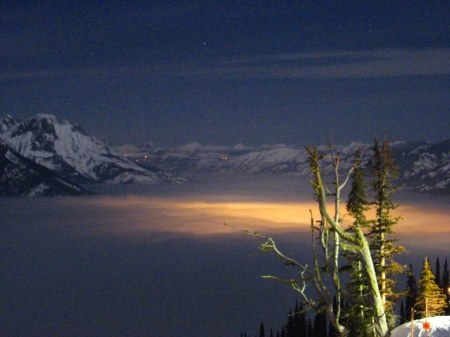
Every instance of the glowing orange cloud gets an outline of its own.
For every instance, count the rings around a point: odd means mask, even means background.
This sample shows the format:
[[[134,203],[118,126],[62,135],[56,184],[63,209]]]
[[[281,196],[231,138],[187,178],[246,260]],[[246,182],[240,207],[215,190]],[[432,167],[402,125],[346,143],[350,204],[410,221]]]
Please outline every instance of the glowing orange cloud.
[[[229,228],[221,225],[226,222],[237,226],[259,231],[263,228],[268,231],[287,229],[304,231],[309,229],[310,219],[309,209],[315,207],[315,203],[280,203],[258,202],[211,202],[189,201],[174,199],[150,198],[134,196],[121,198],[99,198],[88,201],[90,206],[105,209],[105,213],[112,217],[112,223],[109,229],[123,233],[139,231],[146,232],[182,232],[197,235],[204,235],[230,232]]]
[[[84,203],[83,207],[77,209],[92,208],[93,213],[97,214],[100,210],[105,218],[109,219],[107,228],[103,225],[102,232],[129,234],[150,235],[154,233],[180,233],[196,235],[207,235],[233,232],[227,227],[221,225],[226,222],[234,226],[260,232],[266,234],[288,232],[309,232],[311,209],[316,220],[320,220],[316,202],[231,202],[196,200],[191,200],[184,198],[164,198],[133,196],[128,197],[98,197],[90,199],[78,199],[78,203]],[[447,240],[447,236],[442,234],[448,233],[450,228],[450,212],[447,208],[423,204],[419,205],[409,204],[404,204],[395,212],[403,217],[394,229],[399,236],[412,238],[419,235],[421,240],[414,240],[416,245],[430,238]],[[345,214],[343,226],[345,227],[354,220]],[[95,229],[95,219],[92,219],[92,225]],[[345,212],[345,205],[342,205],[342,211]],[[330,204],[330,212],[334,208]],[[406,245],[406,241],[400,243]]]

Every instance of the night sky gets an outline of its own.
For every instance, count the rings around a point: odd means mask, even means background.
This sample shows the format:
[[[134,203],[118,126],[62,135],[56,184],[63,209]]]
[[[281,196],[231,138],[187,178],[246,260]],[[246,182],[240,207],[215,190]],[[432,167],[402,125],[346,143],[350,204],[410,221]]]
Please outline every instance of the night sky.
[[[95,1],[3,1],[0,5],[0,117],[7,114],[23,119],[41,113],[49,113],[80,124],[92,135],[113,145],[142,144],[151,141],[161,146],[177,146],[196,141],[202,144],[233,145],[240,143],[251,146],[284,143],[291,145],[323,144],[332,136],[335,143],[344,144],[354,141],[370,142],[386,130],[393,140],[425,140],[436,142],[450,138],[450,5],[448,1],[392,2],[386,5],[343,2],[283,1],[116,1]]]

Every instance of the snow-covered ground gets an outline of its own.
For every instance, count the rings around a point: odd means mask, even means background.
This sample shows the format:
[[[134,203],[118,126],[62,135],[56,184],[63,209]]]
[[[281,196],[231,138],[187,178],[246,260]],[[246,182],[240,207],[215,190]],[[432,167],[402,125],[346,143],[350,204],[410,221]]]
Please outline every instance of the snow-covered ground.
[[[424,336],[433,337],[450,337],[450,316],[439,316],[437,317],[429,317],[426,321],[426,319],[415,320],[413,324],[414,324],[414,333],[415,334],[411,335],[411,322],[406,323],[398,327],[391,332],[391,337],[426,337]],[[423,322],[427,321],[430,325],[427,336],[425,328],[423,330]]]

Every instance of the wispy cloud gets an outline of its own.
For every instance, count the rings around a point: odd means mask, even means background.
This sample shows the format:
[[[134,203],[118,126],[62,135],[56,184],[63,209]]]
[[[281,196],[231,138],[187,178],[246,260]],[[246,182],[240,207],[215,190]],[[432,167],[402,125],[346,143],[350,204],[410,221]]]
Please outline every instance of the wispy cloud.
[[[52,69],[16,71],[6,71],[2,73],[0,71],[0,82],[4,82],[14,80],[54,79],[66,79],[89,78],[94,78],[98,79],[115,77],[126,78],[148,76],[155,73],[154,67],[95,67],[89,66],[91,67],[82,67],[62,69]]]
[[[445,75],[450,74],[450,48],[415,50],[397,49],[351,52],[323,52],[277,55],[270,55],[227,61],[206,69],[199,69],[190,75],[207,76],[221,76],[227,78],[244,78],[309,79],[331,79],[354,78],[385,77],[429,75]]]
[[[87,77],[92,78],[113,77],[124,78],[147,77],[154,80],[160,78],[177,78],[181,77],[219,79],[317,79],[373,78],[430,75],[450,75],[450,48],[436,48],[423,50],[393,49],[366,51],[319,52],[291,54],[258,55],[251,57],[232,59],[208,60],[208,62],[190,61],[120,67],[83,67],[68,69],[54,69],[4,72],[0,74],[0,82],[19,79],[48,78],[66,78]]]

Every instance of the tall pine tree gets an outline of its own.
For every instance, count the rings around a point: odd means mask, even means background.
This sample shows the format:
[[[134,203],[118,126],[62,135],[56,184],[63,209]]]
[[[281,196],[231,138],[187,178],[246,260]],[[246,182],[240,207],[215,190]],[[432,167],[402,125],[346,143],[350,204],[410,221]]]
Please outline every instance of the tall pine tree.
[[[419,317],[425,317],[426,313],[429,317],[443,315],[447,306],[447,302],[446,295],[441,292],[441,290],[435,281],[435,277],[432,271],[430,263],[426,257],[423,264],[423,268],[419,282],[420,282],[419,295],[416,302],[416,306],[417,312]]]
[[[400,314],[400,322],[399,320],[400,325],[405,323],[406,321],[406,317],[404,305],[404,300],[401,301]]]
[[[367,227],[368,225],[365,213],[369,208],[370,203],[367,199],[364,168],[362,167],[361,158],[361,154],[359,150],[355,150],[355,168],[352,174],[352,182],[346,206],[348,212],[355,220],[353,224],[350,228],[357,226],[362,227]]]
[[[352,300],[345,313],[347,323],[346,325],[350,335],[361,336],[369,336],[369,328],[373,315],[373,310],[367,303],[368,291],[366,275],[358,254],[347,252],[342,253],[349,261],[349,266],[347,266],[350,276],[350,280],[347,284],[348,291],[352,296]],[[358,228],[363,228],[369,226],[365,213],[369,208],[370,203],[367,199],[366,193],[365,174],[361,162],[361,155],[358,149],[355,153],[355,168],[352,174],[352,181],[351,188],[347,202],[347,211],[354,219],[354,223],[346,230],[353,233]]]
[[[303,302],[298,303],[298,301],[296,301],[296,303],[294,315],[294,335],[297,336],[307,336],[307,328],[306,315],[303,309]]]
[[[436,258],[435,271],[435,281],[437,285],[441,288],[442,288],[441,271],[439,257]]]
[[[444,294],[446,294],[447,299],[447,303],[450,303],[450,273],[448,267],[447,258],[445,258],[442,277],[442,286]],[[445,314],[448,315],[450,315],[450,304],[445,310]]]
[[[410,264],[410,267],[407,274],[407,282],[405,292],[406,295],[404,301],[405,302],[404,309],[405,321],[410,321],[411,319],[411,311],[414,307],[416,303],[416,300],[418,296],[418,290],[417,281],[414,275],[412,264]]]
[[[311,319],[309,319],[308,322],[308,332],[307,336],[309,337],[313,337],[314,336],[313,331],[313,325]]]
[[[264,325],[262,322],[260,325],[260,330],[259,337],[265,337],[265,330]]]
[[[392,211],[398,207],[391,199],[391,194],[397,190],[396,186],[391,182],[398,177],[398,166],[395,164],[389,141],[386,136],[381,146],[375,138],[373,149],[373,156],[369,164],[373,179],[371,184],[374,195],[374,200],[373,204],[376,212],[376,217],[373,222],[370,234],[371,246],[374,256],[374,263],[376,267],[383,302],[387,313],[393,313],[392,307],[395,302],[400,296],[394,289],[395,282],[392,278],[392,276],[403,272],[403,268],[394,260],[394,255],[401,253],[405,249],[401,246],[397,246],[393,243],[398,240],[388,238],[393,232],[393,226],[398,222],[399,218],[392,215]]]
[[[328,333],[327,318],[325,310],[320,310],[315,312],[314,322],[313,327],[313,336],[316,337],[328,337]]]
[[[286,337],[294,337],[295,335],[295,321],[294,316],[291,309],[290,311],[289,309],[288,319],[286,325]]]

